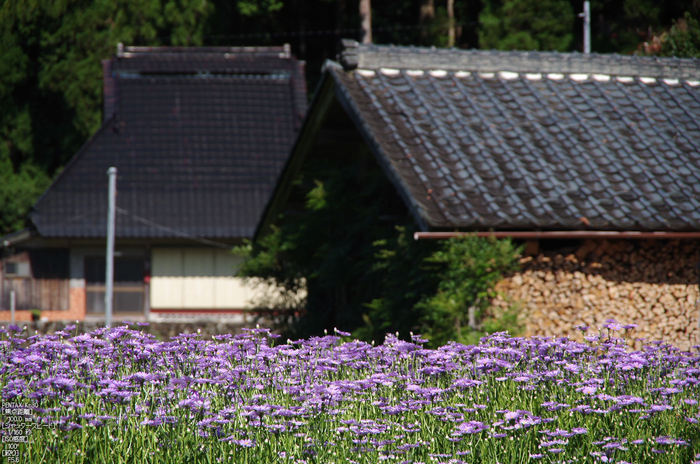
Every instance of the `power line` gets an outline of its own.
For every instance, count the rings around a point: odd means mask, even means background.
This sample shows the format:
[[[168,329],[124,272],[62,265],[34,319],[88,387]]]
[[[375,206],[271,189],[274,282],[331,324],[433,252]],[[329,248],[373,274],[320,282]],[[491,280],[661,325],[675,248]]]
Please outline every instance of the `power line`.
[[[210,246],[231,250],[233,246],[219,242],[214,241],[201,237],[195,236],[174,228],[160,224],[132,213],[120,207],[116,207],[116,211],[120,214],[131,218],[136,221],[157,229]],[[75,215],[59,223],[53,223],[52,226],[80,226],[80,223],[76,224],[76,221],[87,218],[88,216],[98,212],[104,214],[104,208],[95,208]],[[96,224],[90,224],[94,226]]]
[[[184,232],[152,221],[134,214],[122,208],[118,207],[116,209],[118,213],[129,217],[148,226],[180,236],[203,244],[230,250],[234,247],[220,242],[216,242],[205,238],[195,236]]]

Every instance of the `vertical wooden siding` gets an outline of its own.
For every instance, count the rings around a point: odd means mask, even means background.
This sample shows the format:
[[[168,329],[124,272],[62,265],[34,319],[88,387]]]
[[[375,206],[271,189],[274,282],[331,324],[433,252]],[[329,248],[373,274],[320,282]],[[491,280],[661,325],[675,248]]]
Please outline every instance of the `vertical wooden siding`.
[[[3,279],[2,292],[2,309],[6,310],[10,310],[10,293],[13,289],[16,293],[16,310],[22,310],[38,309],[43,311],[50,310],[68,310],[69,304],[69,279],[43,279],[21,278],[12,278],[10,279]]]

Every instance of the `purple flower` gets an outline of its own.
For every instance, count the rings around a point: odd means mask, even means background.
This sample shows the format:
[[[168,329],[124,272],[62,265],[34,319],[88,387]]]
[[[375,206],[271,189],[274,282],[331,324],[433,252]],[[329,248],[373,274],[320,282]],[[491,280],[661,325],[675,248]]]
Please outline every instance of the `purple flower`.
[[[665,436],[660,436],[655,439],[655,440],[657,444],[672,445],[681,445],[686,446],[689,444],[687,441],[680,439],[676,439],[671,437]]]
[[[465,388],[474,387],[483,384],[483,382],[478,380],[463,378],[464,379],[459,379],[454,382],[453,382],[452,386],[454,387]]]
[[[458,433],[472,434],[479,433],[489,428],[483,422],[475,421],[467,421],[469,422],[464,422],[458,425],[457,429]]]
[[[140,422],[140,425],[153,426],[158,426],[162,425],[163,421],[161,419],[157,418],[158,419],[145,419],[144,421]]]
[[[587,386],[578,389],[575,391],[581,392],[588,395],[592,395],[596,394],[597,390],[597,387],[595,386]]]
[[[603,324],[603,328],[606,328],[612,331],[618,331],[623,329],[623,326],[620,324],[614,319],[608,319],[604,325]]]
[[[540,405],[545,408],[549,411],[556,411],[570,406],[569,404],[563,403],[559,403],[555,401],[547,401],[549,402],[544,402]]]
[[[542,447],[547,448],[558,445],[566,445],[570,442],[567,440],[554,440],[546,442],[541,442],[540,445]]]
[[[220,441],[227,442],[246,448],[250,448],[254,447],[256,443],[255,440],[249,439],[235,439],[234,436],[232,436],[222,439],[220,439]]]
[[[624,448],[622,443],[616,442],[610,442],[603,445],[603,448],[607,450],[617,450],[617,449],[625,451],[628,449]]]
[[[672,406],[668,405],[651,405],[651,406],[648,411],[648,412],[655,413],[662,412],[668,410],[672,410],[673,408]]]

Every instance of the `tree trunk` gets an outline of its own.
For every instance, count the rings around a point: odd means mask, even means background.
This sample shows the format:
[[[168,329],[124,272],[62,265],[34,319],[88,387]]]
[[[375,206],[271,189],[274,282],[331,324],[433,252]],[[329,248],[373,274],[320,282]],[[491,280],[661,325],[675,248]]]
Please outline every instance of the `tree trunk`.
[[[476,319],[476,312],[481,299],[477,298],[473,305],[468,308],[468,327],[472,330],[479,330],[479,324]]]
[[[421,27],[421,32],[420,34],[422,38],[427,38],[430,34],[428,27],[433,21],[435,16],[435,11],[434,0],[422,0],[420,10],[419,23]]]
[[[455,43],[455,39],[456,31],[455,27],[454,6],[454,0],[447,0],[447,5],[448,27],[448,36],[447,47],[454,47]]]
[[[360,0],[359,6],[359,10],[361,22],[361,30],[360,39],[361,43],[366,44],[371,44],[372,42],[371,10],[371,0]]]

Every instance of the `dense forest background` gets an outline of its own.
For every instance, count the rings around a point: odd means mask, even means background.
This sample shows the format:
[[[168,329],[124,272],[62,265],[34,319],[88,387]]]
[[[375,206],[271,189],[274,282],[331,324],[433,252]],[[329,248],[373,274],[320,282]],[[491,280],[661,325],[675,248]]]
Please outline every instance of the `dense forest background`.
[[[231,46],[291,44],[295,56],[306,61],[310,93],[318,81],[322,60],[334,58],[340,38],[359,38],[359,0],[0,0],[0,236],[22,228],[28,209],[77,150],[102,123],[102,81],[100,61],[113,55],[119,42],[129,45],[224,45]],[[581,51],[583,0],[375,0],[372,11],[374,43],[446,46],[451,43],[461,48]],[[700,12],[700,0],[592,0],[592,51],[600,53],[635,53],[698,56],[700,41],[696,20]]]

